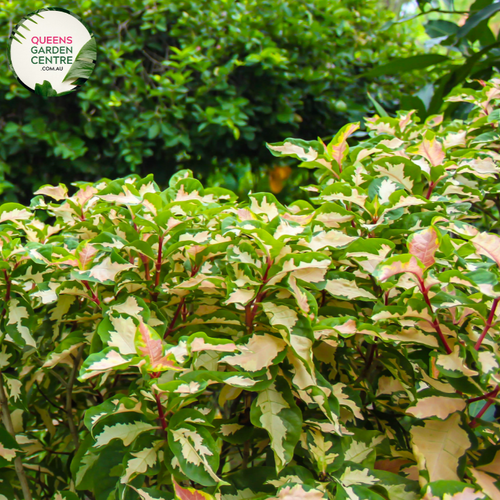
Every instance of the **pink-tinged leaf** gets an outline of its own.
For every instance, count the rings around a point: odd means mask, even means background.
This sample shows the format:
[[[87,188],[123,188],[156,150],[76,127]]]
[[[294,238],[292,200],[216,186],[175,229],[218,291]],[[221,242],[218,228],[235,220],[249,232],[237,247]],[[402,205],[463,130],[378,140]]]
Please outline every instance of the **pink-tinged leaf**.
[[[174,361],[163,355],[163,342],[157,333],[150,327],[141,321],[136,333],[135,340],[135,345],[138,353],[149,358],[148,371],[154,372],[168,370],[182,370]]]
[[[71,198],[80,206],[83,207],[87,202],[91,200],[98,191],[95,187],[89,185],[82,188]]]
[[[395,275],[403,273],[409,273],[413,274],[419,278],[422,279],[425,268],[416,257],[410,254],[402,254],[390,258],[385,261],[376,268],[373,274],[379,281],[383,282]]]
[[[340,169],[342,169],[342,163],[348,151],[347,138],[359,128],[359,123],[352,123],[346,125],[339,131],[328,145],[327,150],[332,159],[336,161]]]
[[[58,186],[54,186],[48,185],[44,186],[35,192],[34,194],[41,195],[45,195],[50,197],[58,201],[68,198],[67,193],[68,192],[67,187],[63,184],[59,184]]]
[[[323,500],[325,497],[322,491],[314,488],[308,489],[310,490],[305,490],[302,485],[298,484],[291,486],[286,486],[280,490],[278,496],[269,500]],[[354,496],[350,498],[359,498]]]
[[[474,245],[478,254],[486,256],[495,261],[498,266],[500,266],[500,237],[494,234],[483,232],[476,235],[471,241]]]
[[[410,239],[408,246],[410,254],[418,258],[422,263],[426,269],[435,263],[435,259],[434,256],[439,246],[439,242],[437,233],[435,229],[430,227],[413,234]]]
[[[400,116],[399,127],[402,133],[404,131],[406,127],[412,120],[412,116],[415,112],[415,110],[413,110],[405,114],[404,114]]]
[[[442,147],[441,143],[434,138],[432,140],[424,139],[420,145],[418,149],[418,154],[424,157],[430,162],[432,166],[437,166],[442,164],[445,158],[445,154]]]
[[[182,488],[174,479],[174,488],[176,499],[181,500],[213,500],[214,498],[213,496],[205,492],[191,488]]]
[[[33,219],[33,215],[31,212],[21,205],[16,203],[6,203],[0,207],[0,223],[10,221],[29,220]]]
[[[496,478],[477,469],[469,468],[475,481],[480,488],[485,493],[493,500],[500,500],[500,493],[498,488],[496,484],[497,479]]]
[[[247,209],[237,209],[237,213],[240,220],[244,221],[249,220],[254,220],[257,218]]]
[[[86,270],[88,266],[93,260],[98,251],[92,244],[87,243],[80,249],[79,256],[80,270]]]

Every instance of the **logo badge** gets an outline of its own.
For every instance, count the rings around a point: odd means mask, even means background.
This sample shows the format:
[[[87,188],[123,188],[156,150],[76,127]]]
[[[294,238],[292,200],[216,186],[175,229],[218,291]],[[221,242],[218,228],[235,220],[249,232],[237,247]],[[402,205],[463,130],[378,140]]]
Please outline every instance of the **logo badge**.
[[[25,16],[14,29],[9,40],[8,56],[11,67],[20,82],[27,88],[44,97],[50,97],[64,95],[77,89],[90,77],[94,69],[97,55],[95,38],[92,33],[77,16],[64,9],[56,8],[44,8]]]

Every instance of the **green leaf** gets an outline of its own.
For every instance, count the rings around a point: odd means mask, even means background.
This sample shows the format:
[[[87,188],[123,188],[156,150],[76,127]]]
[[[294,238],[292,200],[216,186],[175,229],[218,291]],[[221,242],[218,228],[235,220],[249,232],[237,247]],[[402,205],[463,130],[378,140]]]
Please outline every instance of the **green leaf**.
[[[369,92],[367,94],[369,99],[372,103],[375,108],[376,111],[380,116],[385,117],[389,116],[387,112],[385,110],[376,100]]]
[[[470,31],[476,27],[483,21],[492,17],[496,12],[500,11],[500,5],[497,3],[493,3],[485,7],[468,18],[464,25],[460,27],[460,28],[456,34],[456,38],[459,39],[465,37]]]
[[[95,39],[93,36],[80,50],[75,59],[68,72],[62,81],[73,81],[80,78],[87,79],[91,76],[95,66],[95,62],[97,58],[97,48]]]
[[[425,25],[425,30],[427,34],[430,38],[434,38],[447,37],[456,34],[459,28],[456,24],[450,21],[442,20],[429,20]]]
[[[436,54],[427,54],[423,55],[419,55],[403,58],[395,59],[385,65],[377,66],[371,70],[361,75],[366,78],[384,75],[395,74],[421,69],[434,65],[439,64],[449,59],[448,57]]]
[[[53,89],[51,83],[46,80],[45,79],[41,85],[37,83],[35,86],[35,93],[43,97],[51,97],[56,96],[58,95],[57,91]]]

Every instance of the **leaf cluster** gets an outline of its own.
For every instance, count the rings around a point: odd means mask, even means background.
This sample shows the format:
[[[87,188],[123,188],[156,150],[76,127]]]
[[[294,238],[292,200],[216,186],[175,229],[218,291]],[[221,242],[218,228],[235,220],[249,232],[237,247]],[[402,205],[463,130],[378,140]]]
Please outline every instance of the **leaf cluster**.
[[[438,7],[441,3],[428,0],[418,1],[420,12],[413,18],[423,16],[429,17],[438,15],[442,17],[430,19],[424,24],[426,33],[430,39],[428,46],[440,52],[399,58],[377,66],[365,74],[369,77],[384,76],[398,73],[405,73],[425,68],[432,69],[436,75],[415,94],[402,94],[401,107],[405,109],[416,109],[422,119],[442,111],[448,96],[457,88],[462,85],[479,90],[478,80],[489,80],[500,67],[500,40],[496,23],[500,5],[493,0],[474,0],[466,12],[455,10],[454,1],[444,1],[445,9]],[[445,107],[448,116],[465,116],[471,108],[463,104]],[[405,22],[409,19],[403,19],[396,22]],[[392,25],[395,20],[387,24]]]
[[[28,201],[34,191],[44,184],[119,177],[134,172],[144,176],[153,172],[158,183],[164,185],[176,170],[187,168],[226,187],[244,192],[260,183],[259,190],[269,190],[266,171],[271,159],[263,146],[266,141],[279,141],[291,135],[305,137],[313,131],[326,135],[332,134],[347,122],[360,119],[367,107],[366,90],[372,88],[373,78],[355,78],[373,66],[373,62],[410,54],[416,50],[411,38],[397,27],[379,34],[380,24],[393,18],[391,12],[380,11],[376,0],[350,0],[346,2],[273,0],[148,1],[119,3],[87,0],[81,2],[66,2],[64,7],[80,16],[94,33],[97,46],[97,64],[91,79],[76,93],[49,99],[31,95],[7,70],[0,78],[0,175],[14,185],[10,201]],[[7,68],[8,35],[23,16],[46,5],[42,2],[22,0],[5,4],[0,13],[0,28],[5,35],[0,42],[0,56]],[[387,108],[395,108],[396,90],[402,85],[410,91],[415,79],[391,77],[378,82],[377,91]],[[41,86],[39,93],[51,96],[51,89]],[[80,69],[72,71],[75,76],[89,75]]]
[[[500,379],[499,334],[500,269],[498,136],[500,80],[493,80],[477,91],[461,90],[450,99],[474,105],[467,121],[446,121],[438,114],[419,124],[414,112],[367,119],[370,139],[350,148],[348,140],[359,124],[346,124],[330,142],[293,139],[267,145],[272,154],[300,159],[300,167],[312,169],[318,182],[306,188],[314,202],[299,201],[285,207],[271,193],[253,193],[242,203],[227,188],[206,188],[186,170],[171,177],[168,189],[161,190],[151,176],[77,183],[74,195],[63,185],[42,187],[28,207],[10,202],[0,206],[0,270],[4,303],[0,315],[0,399],[3,415],[0,431],[0,492],[9,500],[23,492],[24,497],[109,500],[188,499],[419,499],[498,499],[500,425],[495,414]]]

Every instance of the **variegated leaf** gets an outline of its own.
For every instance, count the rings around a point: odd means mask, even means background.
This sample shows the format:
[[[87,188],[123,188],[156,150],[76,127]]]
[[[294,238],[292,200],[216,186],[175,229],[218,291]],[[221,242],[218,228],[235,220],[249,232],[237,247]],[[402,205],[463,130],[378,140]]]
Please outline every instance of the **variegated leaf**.
[[[289,387],[284,379],[279,378],[267,388],[260,392],[252,405],[250,414],[252,423],[258,427],[264,428],[268,433],[271,440],[271,446],[274,452],[277,470],[281,470],[292,458],[294,449],[300,437],[300,431],[302,418],[301,413],[294,401]]]

